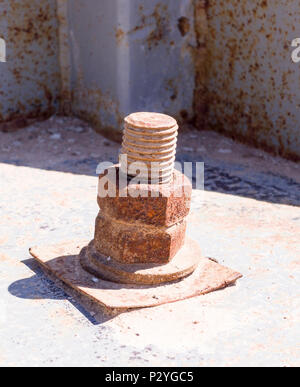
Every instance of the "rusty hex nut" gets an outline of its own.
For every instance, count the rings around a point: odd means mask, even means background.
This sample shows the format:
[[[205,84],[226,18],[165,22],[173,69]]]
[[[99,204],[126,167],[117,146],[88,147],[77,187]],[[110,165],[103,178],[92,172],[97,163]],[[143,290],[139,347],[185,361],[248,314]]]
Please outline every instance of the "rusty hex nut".
[[[101,211],[96,220],[94,244],[97,251],[106,256],[112,258],[117,261],[130,264],[137,263],[154,263],[161,264],[166,263],[172,260],[176,254],[184,244],[186,229],[186,221],[184,220],[170,227],[155,227],[148,225],[120,222],[102,216]]]
[[[172,182],[167,184],[131,184],[120,187],[118,178],[120,173],[119,166],[112,166],[108,174],[108,170],[104,171],[99,177],[98,204],[103,215],[107,218],[111,218],[121,220],[128,223],[137,222],[142,224],[165,227],[169,227],[183,220],[188,214],[190,209],[192,190],[192,185],[188,178],[178,171],[174,169]],[[106,196],[107,190],[100,182],[104,176],[110,182],[112,196]],[[123,195],[127,189],[127,196]]]

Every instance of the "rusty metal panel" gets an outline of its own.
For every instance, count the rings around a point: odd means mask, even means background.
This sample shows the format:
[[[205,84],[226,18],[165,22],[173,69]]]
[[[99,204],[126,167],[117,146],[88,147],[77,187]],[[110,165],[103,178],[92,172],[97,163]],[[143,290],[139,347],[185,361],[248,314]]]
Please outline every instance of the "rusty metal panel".
[[[195,73],[193,61],[193,51],[195,44],[193,0],[172,1],[146,0],[142,1],[134,0],[89,0],[88,4],[83,0],[69,0],[68,14],[71,52],[71,71],[72,109],[74,113],[93,122],[97,127],[116,131],[120,129],[123,116],[133,111],[154,111],[167,113],[181,119],[188,119],[193,117],[193,103],[195,79]]]
[[[209,28],[207,38],[208,60],[207,64],[208,74],[207,84],[209,108],[208,123],[215,128],[227,132],[284,155],[300,159],[300,131],[299,126],[300,112],[299,107],[300,89],[299,84],[300,68],[291,61],[291,41],[299,36],[300,5],[298,0],[266,0],[262,1],[234,0],[221,1],[217,0],[209,0],[207,9]]]
[[[60,89],[60,73],[58,61],[58,50],[56,0],[0,0],[0,37],[6,41],[6,63],[0,63],[0,122],[29,117],[47,115],[55,111],[58,106]]]

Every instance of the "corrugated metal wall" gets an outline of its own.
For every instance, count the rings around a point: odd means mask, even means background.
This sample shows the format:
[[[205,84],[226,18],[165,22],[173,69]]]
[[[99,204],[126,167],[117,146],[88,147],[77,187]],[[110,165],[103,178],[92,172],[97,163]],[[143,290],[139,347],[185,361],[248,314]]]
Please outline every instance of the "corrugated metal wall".
[[[0,122],[27,117],[34,117],[49,114],[57,109],[59,103],[60,83],[60,72],[58,62],[58,48],[56,8],[56,0],[0,0],[0,37],[6,41],[6,63],[0,63]]]
[[[122,120],[129,112],[143,110],[164,112],[184,121],[196,117],[196,124],[200,129],[206,125],[293,158],[300,158],[299,117],[299,87],[300,67],[291,60],[291,41],[300,36],[300,3],[295,0],[262,0],[255,2],[247,0],[100,0],[1,0],[0,5],[0,37],[5,39],[7,47],[7,63],[0,63],[0,122],[24,116],[37,116],[58,110],[59,102],[63,112],[76,114],[90,121],[98,128],[113,133],[120,133]]]
[[[209,30],[207,36],[208,53],[207,60],[207,85],[209,109],[207,121],[212,127],[240,137],[266,148],[294,158],[300,157],[300,67],[291,61],[291,43],[294,38],[300,37],[300,5],[299,0],[262,0],[258,1],[240,0],[209,0],[207,9]]]
[[[68,14],[71,49],[71,70],[72,108],[74,113],[90,120],[99,128],[120,132],[124,115],[134,111],[154,111],[168,113],[182,119],[192,118],[195,75],[192,48],[195,44],[193,0],[174,1],[170,0],[159,1],[155,0],[89,0],[88,4],[83,0],[69,0]]]

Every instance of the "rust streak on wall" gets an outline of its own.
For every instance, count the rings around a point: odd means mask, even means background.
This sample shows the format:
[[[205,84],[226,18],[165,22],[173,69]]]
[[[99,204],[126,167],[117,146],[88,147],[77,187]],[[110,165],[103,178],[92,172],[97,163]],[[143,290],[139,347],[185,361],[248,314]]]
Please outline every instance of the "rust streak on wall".
[[[208,0],[194,0],[194,19],[196,42],[196,46],[194,50],[195,77],[194,104],[195,124],[197,128],[201,129],[205,127],[206,123],[206,114],[208,109],[207,92],[206,81],[207,83],[207,41],[208,27],[207,14]]]
[[[57,12],[58,26],[59,48],[59,59],[61,75],[61,95],[60,112],[66,115],[70,115],[72,109],[71,106],[72,103],[71,98],[71,71],[70,48],[69,34],[68,11],[68,0],[57,0]]]

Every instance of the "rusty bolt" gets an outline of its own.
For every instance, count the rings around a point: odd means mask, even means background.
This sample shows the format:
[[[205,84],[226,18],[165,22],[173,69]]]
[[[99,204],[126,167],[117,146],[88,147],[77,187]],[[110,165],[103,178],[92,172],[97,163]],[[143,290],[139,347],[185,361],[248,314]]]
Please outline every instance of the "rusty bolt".
[[[124,135],[121,155],[120,159],[121,171],[130,176],[139,176],[141,181],[149,181],[152,183],[168,183],[171,181],[174,168],[178,130],[178,126],[176,120],[168,115],[157,113],[152,113],[141,112],[134,113],[125,118]]]

